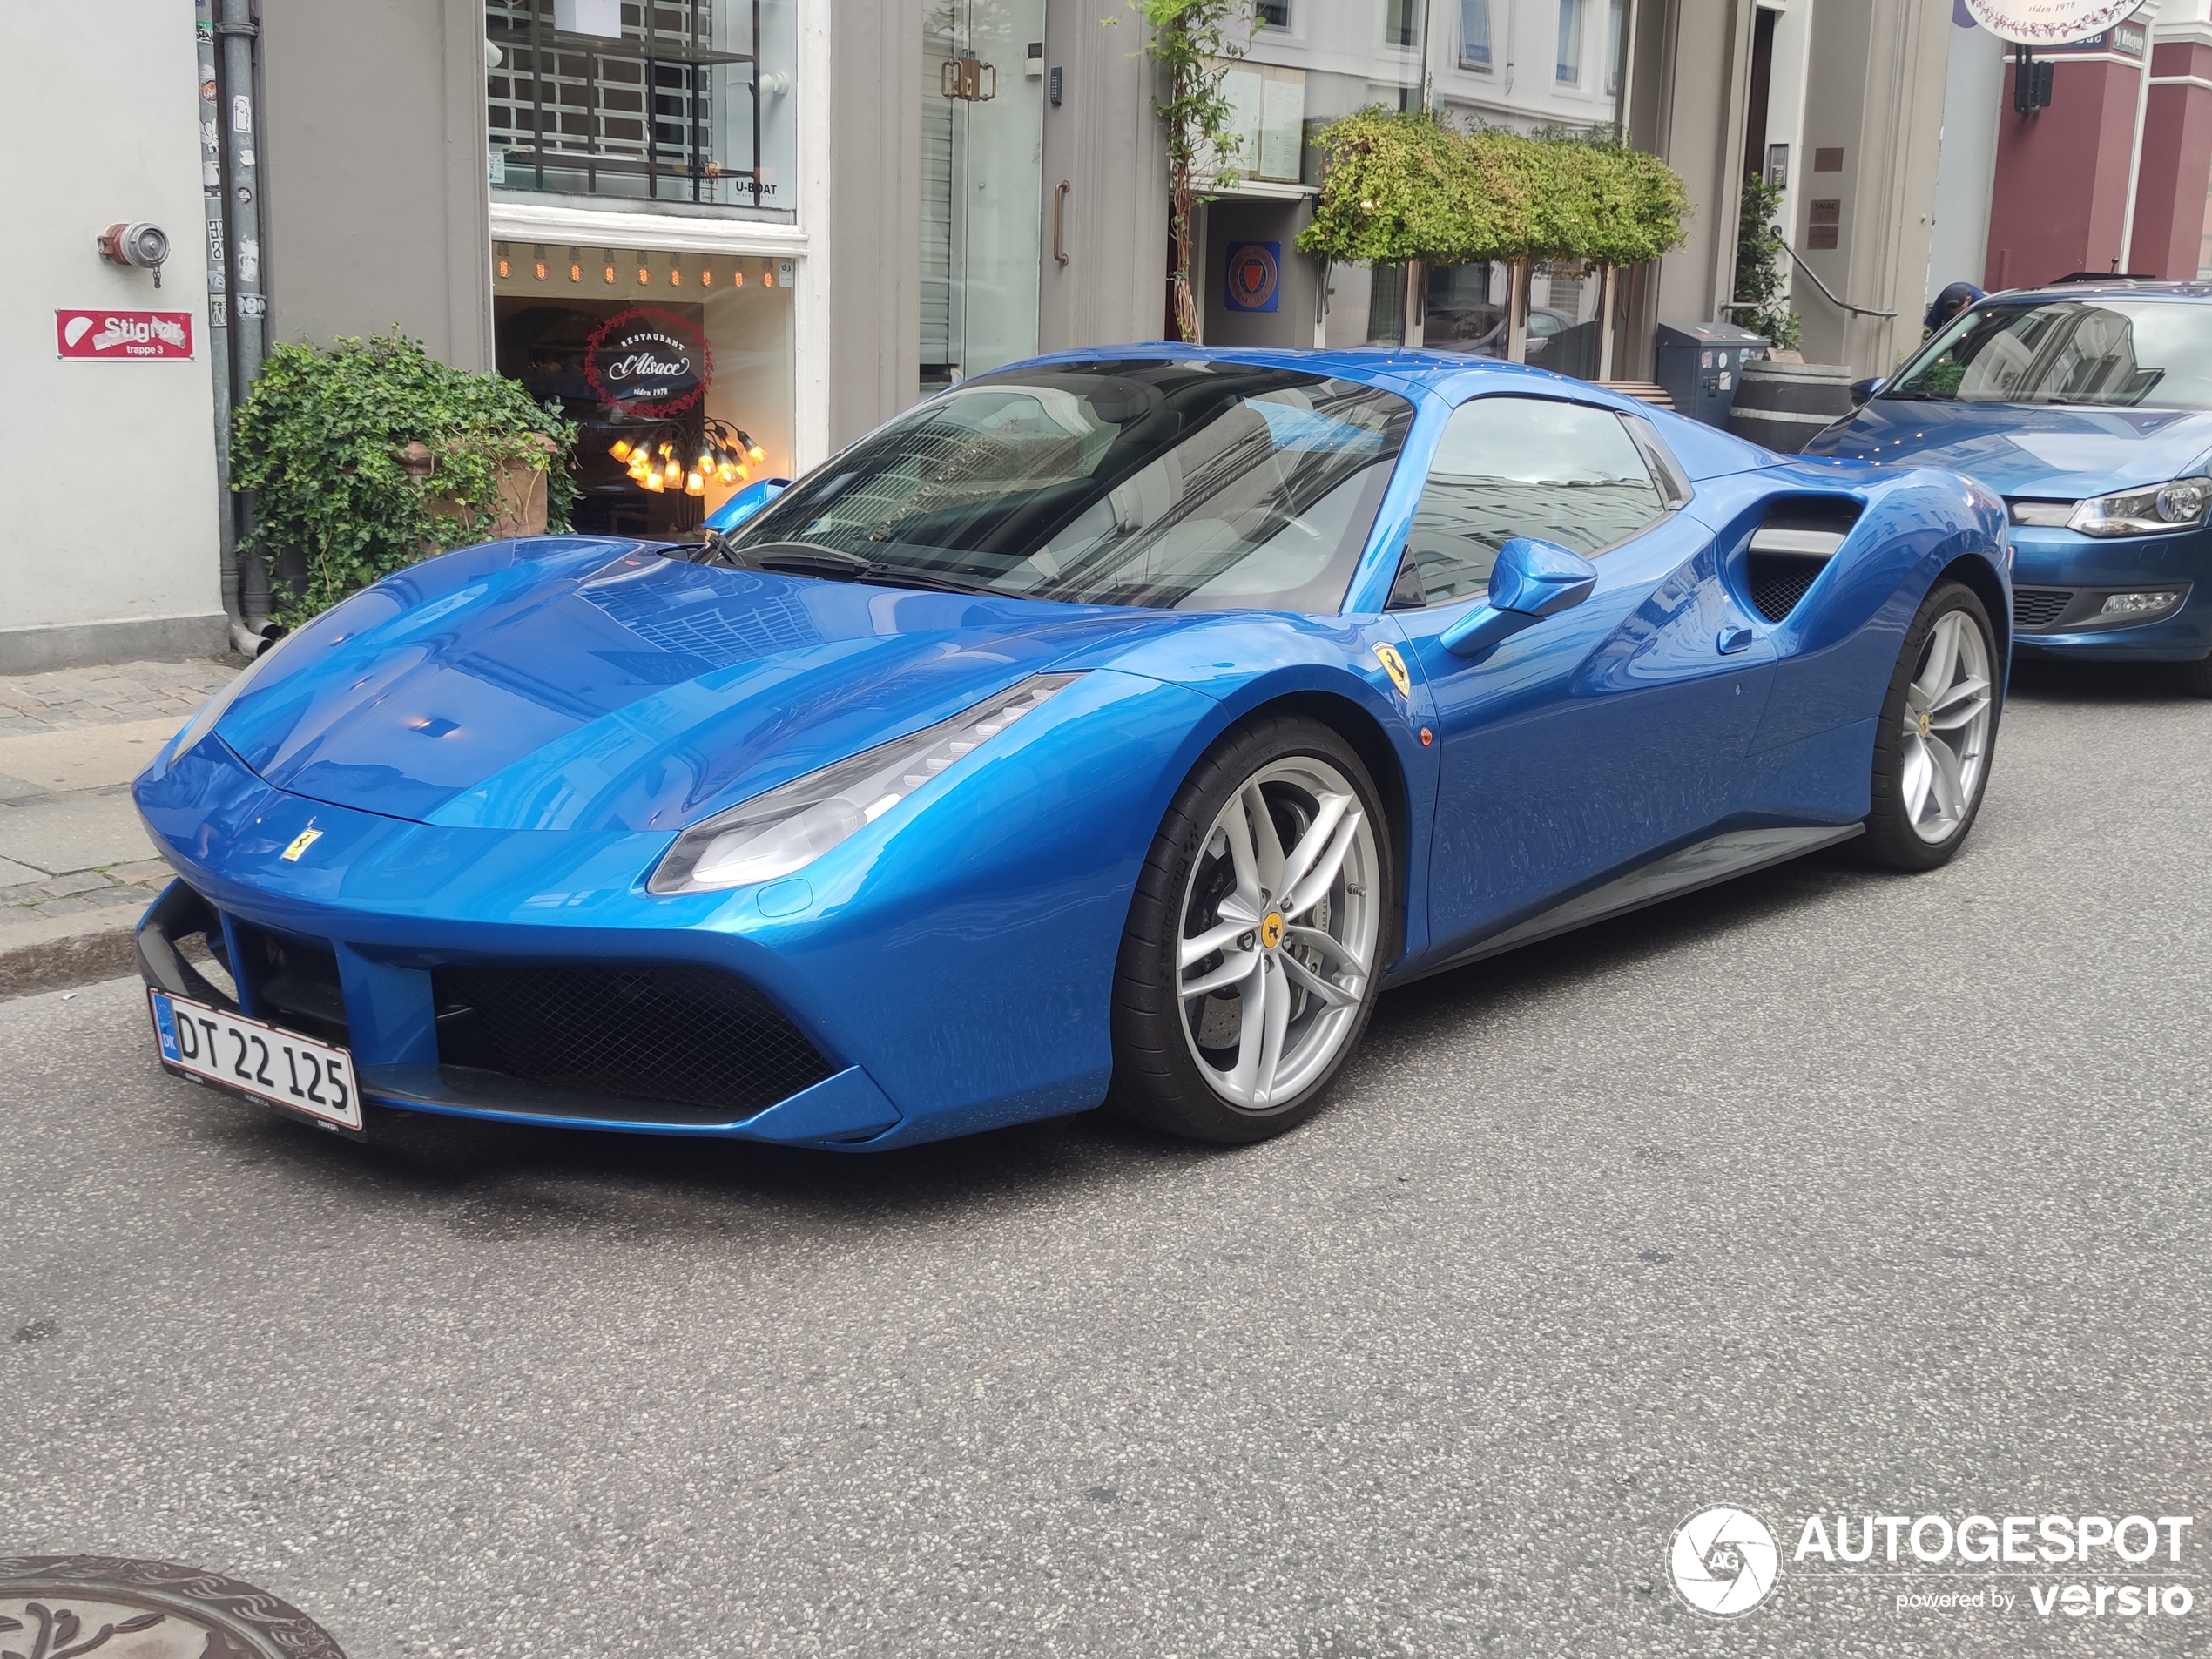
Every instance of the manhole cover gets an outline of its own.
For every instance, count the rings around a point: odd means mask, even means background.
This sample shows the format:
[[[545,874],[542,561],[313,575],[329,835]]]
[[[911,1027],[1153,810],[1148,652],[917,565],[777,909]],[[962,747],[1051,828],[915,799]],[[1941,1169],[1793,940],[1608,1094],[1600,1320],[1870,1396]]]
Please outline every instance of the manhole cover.
[[[305,1614],[252,1585],[186,1565],[90,1556],[0,1557],[0,1653],[30,1659],[73,1659],[98,1651],[102,1659],[345,1659],[331,1636]]]

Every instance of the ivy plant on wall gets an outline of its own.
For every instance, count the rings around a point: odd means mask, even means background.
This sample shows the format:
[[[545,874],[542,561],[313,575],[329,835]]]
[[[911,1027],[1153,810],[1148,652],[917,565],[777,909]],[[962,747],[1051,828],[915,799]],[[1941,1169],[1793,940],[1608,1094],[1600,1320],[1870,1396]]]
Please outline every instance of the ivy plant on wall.
[[[395,570],[430,555],[489,538],[512,522],[529,491],[543,489],[548,529],[565,529],[577,489],[567,463],[577,428],[505,376],[469,374],[433,359],[420,343],[395,334],[367,340],[341,339],[328,351],[296,342],[274,347],[237,418],[231,452],[234,488],[254,492],[255,545],[266,558],[293,549],[305,566],[304,584],[271,583],[281,604],[276,620],[293,627]]]
[[[1577,260],[1623,266],[1655,260],[1683,241],[1689,199],[1681,179],[1657,159],[1613,141],[1561,133],[1531,138],[1496,128],[1455,133],[1424,112],[1395,113],[1372,108],[1340,119],[1316,136],[1329,162],[1313,219],[1298,241],[1303,252],[1345,261],[1451,265],[1475,260]]]

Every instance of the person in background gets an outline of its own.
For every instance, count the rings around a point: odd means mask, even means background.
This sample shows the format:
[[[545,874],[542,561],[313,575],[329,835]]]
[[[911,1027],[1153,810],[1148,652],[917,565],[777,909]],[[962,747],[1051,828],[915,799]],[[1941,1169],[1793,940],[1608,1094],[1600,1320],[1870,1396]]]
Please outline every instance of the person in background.
[[[1985,296],[1985,291],[1969,281],[1956,281],[1941,290],[1928,307],[1924,320],[1926,333],[1932,334],[1948,322],[1961,311]]]

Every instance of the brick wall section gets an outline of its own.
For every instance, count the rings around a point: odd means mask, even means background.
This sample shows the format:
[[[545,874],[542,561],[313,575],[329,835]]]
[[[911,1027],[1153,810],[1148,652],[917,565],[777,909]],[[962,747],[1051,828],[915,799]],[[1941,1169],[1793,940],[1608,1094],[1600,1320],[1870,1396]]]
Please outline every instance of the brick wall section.
[[[2206,215],[2208,176],[2212,174],[2212,44],[2182,42],[2159,44],[2155,49],[2141,157],[2135,222],[2128,262],[2132,270],[2174,280],[2193,279],[2199,267]],[[2161,78],[2182,76],[2207,84],[2156,84]]]
[[[2120,253],[2140,71],[2130,64],[2070,61],[2056,57],[2052,106],[2025,117],[2013,111],[2012,81],[2017,67],[2008,64],[2000,124],[1984,287],[1991,290],[2038,285],[2077,271],[2105,271]]]

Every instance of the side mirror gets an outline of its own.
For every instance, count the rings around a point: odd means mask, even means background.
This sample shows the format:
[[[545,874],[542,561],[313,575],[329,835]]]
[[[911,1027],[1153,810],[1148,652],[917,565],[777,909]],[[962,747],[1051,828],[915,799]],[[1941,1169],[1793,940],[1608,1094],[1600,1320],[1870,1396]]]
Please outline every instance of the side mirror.
[[[1547,617],[1581,604],[1591,595],[1598,573],[1588,561],[1564,547],[1532,538],[1515,536],[1502,545],[1490,576],[1487,603],[1467,614],[1441,634],[1440,644],[1453,653],[1473,661],[1480,661],[1505,639]]]
[[[1873,377],[1852,382],[1848,391],[1853,408],[1859,408],[1878,394],[1887,383],[1886,377]]]
[[[705,520],[705,527],[711,531],[721,533],[733,529],[762,510],[792,484],[792,479],[770,478],[755,481],[732,496]]]

